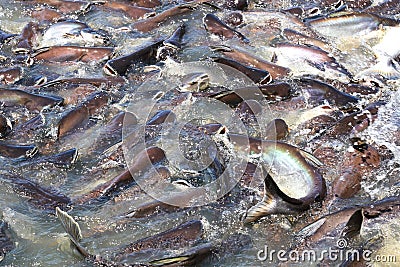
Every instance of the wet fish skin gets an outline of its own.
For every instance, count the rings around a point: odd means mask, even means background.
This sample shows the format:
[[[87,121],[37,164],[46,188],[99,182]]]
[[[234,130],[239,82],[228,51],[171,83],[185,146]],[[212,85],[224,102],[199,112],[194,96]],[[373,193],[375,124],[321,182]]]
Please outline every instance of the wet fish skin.
[[[104,92],[98,92],[89,96],[86,101],[81,104],[77,107],[66,114],[62,117],[58,124],[58,138],[62,137],[81,126],[84,122],[88,120],[90,116],[94,115],[96,111],[104,106],[108,103],[110,98],[108,94]]]
[[[167,20],[176,16],[188,13],[194,10],[195,6],[195,2],[191,2],[189,3],[175,6],[160,13],[159,13],[152,17],[138,21],[132,24],[131,23],[131,28],[139,31],[144,33],[152,31],[154,29]]]
[[[156,56],[156,52],[158,47],[164,43],[164,39],[160,39],[162,40],[157,40],[148,45],[137,50],[130,54],[112,59],[107,62],[103,68],[104,73],[108,75],[114,76],[119,75],[125,75],[129,67],[136,63],[144,63],[148,62]]]
[[[301,78],[299,82],[302,86],[302,89],[307,92],[311,96],[307,99],[313,104],[323,104],[324,101],[326,101],[332,105],[336,105],[339,109],[343,109],[347,110],[360,101],[358,98],[338,90],[332,86],[319,80],[307,78]]]
[[[275,82],[277,83],[273,83],[262,85],[260,85],[259,88],[265,97],[269,100],[282,100],[286,99],[290,97],[293,91],[292,86],[289,84],[285,82]]]
[[[0,70],[0,83],[8,84],[12,84],[16,82],[22,78],[23,70],[21,67],[9,67],[11,68],[1,69]]]
[[[119,261],[125,256],[134,252],[137,252],[148,249],[176,249],[189,246],[196,242],[201,238],[203,231],[203,226],[201,221],[197,220],[192,220],[152,236],[147,237],[140,239],[125,246],[115,256],[115,260]]]
[[[265,70],[255,68],[247,66],[244,65],[237,61],[225,58],[219,57],[215,58],[213,58],[214,62],[220,63],[229,66],[238,70],[243,73],[247,76],[254,82],[257,84],[263,85],[264,84],[268,84],[272,82],[272,78],[269,72]]]
[[[169,57],[173,57],[182,46],[182,39],[186,31],[186,27],[183,23],[174,31],[170,37],[163,41],[163,45],[158,48],[156,56],[157,60],[166,60],[168,56]]]
[[[245,36],[236,30],[232,28],[223,22],[216,16],[214,14],[208,13],[210,14],[205,15],[203,19],[203,23],[207,31],[208,31],[221,37],[227,38],[230,39],[236,36],[236,37],[240,38],[243,42],[248,43],[249,41]]]
[[[241,63],[247,65],[253,66],[259,69],[268,71],[273,79],[274,80],[278,78],[282,78],[288,76],[290,72],[290,69],[267,61],[249,53],[243,50],[236,49],[226,46],[211,46],[211,49],[222,53],[228,57]]]
[[[62,194],[51,189],[44,188],[37,183],[27,179],[20,177],[2,177],[13,186],[14,190],[29,198],[28,203],[34,207],[41,210],[52,213],[54,212],[54,208],[58,206],[65,208],[71,204],[70,198]]]
[[[215,248],[211,243],[206,243],[193,247],[187,251],[184,252],[177,256],[152,261],[149,263],[153,266],[195,266],[201,262],[205,257],[210,256],[213,252]]]
[[[2,138],[6,136],[12,131],[13,127],[11,122],[10,119],[2,114],[0,114],[0,138]]]
[[[139,19],[150,15],[155,12],[154,11],[153,9],[146,7],[139,6],[133,5],[129,3],[119,2],[107,2],[107,1],[101,6],[104,7],[109,8],[114,10],[118,10],[122,11],[126,14],[132,19],[134,20]]]
[[[121,187],[128,185],[133,182],[142,175],[144,175],[147,169],[157,163],[165,159],[165,154],[163,150],[157,147],[149,147],[136,155],[132,160],[132,162],[128,164],[129,168],[109,181],[99,185],[90,192],[84,195],[77,198],[74,202],[81,203],[91,202],[89,201],[96,199],[109,196],[119,191]],[[167,177],[171,174],[164,170],[159,172],[158,173],[160,178]]]
[[[99,62],[108,59],[112,54],[115,48],[109,47],[87,47],[75,46],[71,45],[69,46],[57,46],[47,47],[41,48],[35,51],[32,56],[35,60],[39,61],[41,60],[53,62],[66,62],[70,61],[75,62],[83,62],[87,63],[92,62]]]
[[[38,23],[33,22],[29,22],[22,30],[22,31],[19,38],[18,37],[18,42],[14,51],[14,53],[21,53],[25,54],[30,52],[36,44],[38,36],[39,36],[39,27]]]
[[[34,156],[38,152],[38,148],[34,145],[15,145],[3,143],[0,143],[0,156],[11,158],[29,158]]]
[[[378,16],[373,14],[362,12],[352,12],[339,15],[335,14],[329,17],[319,18],[309,21],[308,24],[315,30],[321,34],[331,38],[343,36],[344,34],[347,36],[359,36],[371,31],[378,29],[380,25],[385,26],[396,26],[399,22],[393,19]]]

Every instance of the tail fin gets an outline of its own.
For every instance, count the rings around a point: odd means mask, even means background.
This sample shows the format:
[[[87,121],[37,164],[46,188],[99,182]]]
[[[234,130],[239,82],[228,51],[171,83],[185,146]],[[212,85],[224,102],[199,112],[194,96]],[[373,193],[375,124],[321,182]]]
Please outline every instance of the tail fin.
[[[82,239],[81,229],[80,228],[77,222],[67,213],[61,210],[60,208],[56,207],[56,214],[67,234],[68,234],[71,241],[81,255],[86,258],[90,256],[90,255],[79,243]]]

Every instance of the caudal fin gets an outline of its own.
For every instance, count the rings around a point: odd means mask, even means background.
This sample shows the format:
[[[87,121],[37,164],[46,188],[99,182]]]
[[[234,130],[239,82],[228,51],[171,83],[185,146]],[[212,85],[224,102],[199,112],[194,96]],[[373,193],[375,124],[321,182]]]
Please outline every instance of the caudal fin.
[[[90,255],[79,243],[82,239],[82,237],[81,230],[78,224],[68,213],[61,210],[60,208],[56,207],[56,214],[67,234],[68,234],[71,241],[81,255],[86,258],[90,256]]]

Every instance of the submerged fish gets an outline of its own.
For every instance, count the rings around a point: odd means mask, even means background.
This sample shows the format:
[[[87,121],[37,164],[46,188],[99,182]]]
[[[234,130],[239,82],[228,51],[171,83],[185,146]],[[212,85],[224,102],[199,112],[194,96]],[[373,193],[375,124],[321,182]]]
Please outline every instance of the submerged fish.
[[[15,242],[13,241],[11,236],[9,232],[9,227],[7,223],[5,221],[1,220],[0,221],[0,263],[3,261],[6,256],[6,254],[13,250],[16,246],[15,247]]]
[[[125,266],[127,265],[119,262],[121,257],[137,249],[162,248],[166,249],[173,248],[181,248],[189,245],[201,237],[202,227],[202,223],[199,221],[190,221],[151,237],[141,239],[129,245],[112,261],[105,260],[105,259],[98,255],[91,255],[80,243],[82,237],[81,230],[77,222],[69,215],[56,206],[56,214],[66,232],[69,236],[72,245],[85,259],[87,261],[97,266]],[[176,266],[177,263],[180,266],[190,266],[191,263],[195,263],[202,256],[211,252],[209,243],[207,246],[203,245],[188,250],[180,255],[156,260],[148,263],[141,263],[129,264],[129,266]]]

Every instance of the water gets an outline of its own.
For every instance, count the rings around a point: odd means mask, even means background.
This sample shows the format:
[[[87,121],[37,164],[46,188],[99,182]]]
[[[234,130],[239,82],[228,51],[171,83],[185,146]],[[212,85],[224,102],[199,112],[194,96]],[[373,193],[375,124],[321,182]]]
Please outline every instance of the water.
[[[97,112],[92,121],[93,126],[55,141],[56,124],[63,114],[74,108],[75,103],[62,107],[52,108],[41,112],[45,119],[44,125],[31,133],[14,139],[11,135],[6,141],[22,144],[36,144],[42,154],[55,154],[74,147],[79,150],[78,161],[69,169],[42,163],[25,164],[23,160],[16,160],[0,157],[0,217],[10,225],[16,248],[7,254],[0,266],[87,266],[70,248],[69,240],[57,218],[52,214],[37,209],[28,204],[29,197],[16,193],[6,177],[23,177],[34,181],[47,188],[53,188],[74,199],[88,192],[100,184],[113,178],[125,169],[125,158],[110,158],[104,151],[94,149],[102,129],[119,110],[128,108],[124,101],[131,99],[143,80],[148,80],[151,75],[130,71],[127,76],[127,84],[101,88],[113,97],[113,103]],[[110,259],[123,246],[141,238],[153,235],[192,219],[201,219],[205,226],[203,240],[217,244],[235,234],[240,233],[251,237],[251,244],[239,248],[233,253],[227,253],[216,258],[206,260],[202,266],[261,266],[279,265],[276,258],[271,262],[258,260],[257,253],[267,245],[270,250],[288,250],[294,242],[294,234],[303,226],[328,212],[325,206],[316,205],[300,215],[273,215],[253,225],[244,226],[241,220],[246,210],[261,197],[253,193],[245,194],[236,187],[231,194],[223,199],[205,206],[181,210],[138,219],[122,216],[150,198],[131,189],[127,189],[119,195],[106,202],[83,206],[75,205],[68,211],[81,226],[83,237],[82,244],[90,253]],[[183,15],[171,25],[163,25],[149,33],[125,32],[123,28],[129,26],[130,20],[116,11],[110,12],[115,16],[108,16],[108,11],[95,9],[84,15],[71,14],[71,18],[86,22],[92,29],[107,31],[111,37],[110,46],[115,46],[115,56],[127,54],[143,44],[161,36],[168,36],[182,21],[188,28],[183,40],[184,45],[178,56],[183,62],[198,61],[217,54],[207,46],[223,44],[234,47],[246,46],[237,39],[221,39],[206,32],[200,20],[206,13],[215,12],[213,8],[205,6],[189,15]],[[331,211],[400,194],[398,179],[400,160],[399,130],[400,125],[398,82],[385,84],[373,98],[388,101],[380,110],[377,119],[361,136],[376,146],[386,146],[394,156],[381,162],[380,167],[364,177],[361,192],[353,198],[339,202],[337,207],[331,207]],[[281,13],[271,12],[271,17],[247,14],[246,22],[257,21],[238,29],[253,42],[245,49],[270,61],[272,54],[269,46],[283,38],[277,34],[280,28],[290,27],[299,30],[303,28]],[[105,62],[97,63],[48,64],[38,63],[25,70],[26,75],[39,74],[50,77],[104,77],[102,67]],[[376,254],[400,256],[395,248],[400,244],[396,235],[400,229],[399,217],[392,215],[367,223],[361,234],[364,240],[377,233],[372,230],[378,229],[386,241],[377,249]],[[32,19],[27,15],[32,8],[29,3],[0,1],[0,29],[12,33],[20,33],[23,27]],[[374,58],[370,50],[371,44],[354,45],[350,39],[349,44],[336,47],[345,51],[335,58],[354,74],[372,65]],[[286,142],[299,146],[311,152],[322,144],[308,137],[299,141],[297,127],[301,122],[298,115],[314,107],[308,105],[292,110],[282,110],[279,105],[272,102],[270,106],[277,118],[285,118],[292,132]],[[27,88],[35,92],[60,96],[77,95],[77,105],[95,88],[81,88],[81,95],[65,86],[58,89],[46,88]],[[29,112],[22,108],[15,107],[2,110],[19,125],[36,116],[38,112]],[[328,183],[328,196],[331,182],[340,170],[323,167],[322,171]],[[323,145],[334,145],[341,153],[349,146],[337,140],[329,140]],[[170,252],[161,251],[141,257],[146,261],[161,257]],[[3,46],[1,51],[9,55],[16,41],[12,40]],[[285,8],[291,6],[290,1],[275,2]],[[303,70],[296,70],[293,75],[303,76]],[[311,118],[317,112],[324,113],[322,109],[314,109]],[[233,124],[230,129],[241,128]],[[175,145],[167,140],[165,145]],[[310,264],[299,263],[298,267]],[[279,28],[268,28],[268,24]],[[188,72],[199,71],[194,68]],[[15,88],[15,84],[6,87]],[[377,262],[373,266],[382,266]],[[316,70],[318,75],[324,74]],[[310,118],[309,114],[302,118]]]

